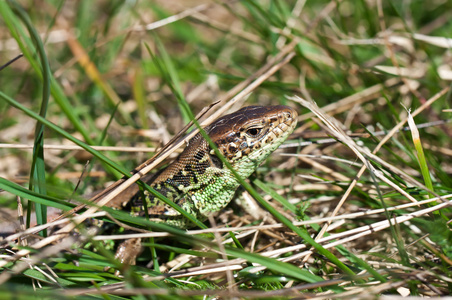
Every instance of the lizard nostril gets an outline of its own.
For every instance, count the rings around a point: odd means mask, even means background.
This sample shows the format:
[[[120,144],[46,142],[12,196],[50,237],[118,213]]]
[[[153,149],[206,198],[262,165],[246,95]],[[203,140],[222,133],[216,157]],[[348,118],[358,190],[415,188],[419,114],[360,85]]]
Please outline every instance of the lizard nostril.
[[[284,112],[285,117],[288,119],[288,118],[292,118],[293,116],[292,117],[292,112],[291,111],[288,111]]]
[[[287,108],[287,109],[282,112],[282,115],[285,120],[291,119],[295,119],[298,115],[296,110],[292,108],[288,107]]]

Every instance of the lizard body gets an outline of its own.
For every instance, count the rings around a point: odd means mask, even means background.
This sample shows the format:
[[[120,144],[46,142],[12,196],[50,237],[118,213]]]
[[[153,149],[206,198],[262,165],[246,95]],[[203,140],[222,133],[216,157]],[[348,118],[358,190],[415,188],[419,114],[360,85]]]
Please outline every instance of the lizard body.
[[[209,214],[220,211],[231,201],[239,184],[238,180],[216,155],[202,135],[198,133],[189,141],[187,146],[184,150],[169,166],[146,182],[154,189],[194,216],[201,221],[205,221]],[[251,106],[245,107],[231,114],[221,117],[205,128],[206,132],[235,171],[243,178],[249,177],[266,158],[283,143],[292,132],[296,125],[297,112],[289,107],[281,105],[277,106]],[[163,222],[181,228],[187,228],[194,225],[174,209],[145,190],[143,199],[141,192],[137,192],[131,199],[130,203],[135,214],[145,216],[144,208],[147,207],[150,220],[158,222]],[[135,256],[139,253],[140,243],[139,239],[129,239],[121,244],[118,248],[116,256],[120,261],[130,264],[134,262]],[[142,204],[146,200],[146,206]]]

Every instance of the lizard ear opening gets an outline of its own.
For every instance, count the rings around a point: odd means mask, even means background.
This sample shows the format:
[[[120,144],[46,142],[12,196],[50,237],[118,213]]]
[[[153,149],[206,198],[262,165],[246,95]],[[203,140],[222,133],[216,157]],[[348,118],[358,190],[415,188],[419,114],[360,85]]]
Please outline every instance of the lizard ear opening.
[[[219,168],[220,169],[224,168],[223,167],[223,163],[217,156],[213,154],[209,154],[210,158],[210,159],[215,167]]]

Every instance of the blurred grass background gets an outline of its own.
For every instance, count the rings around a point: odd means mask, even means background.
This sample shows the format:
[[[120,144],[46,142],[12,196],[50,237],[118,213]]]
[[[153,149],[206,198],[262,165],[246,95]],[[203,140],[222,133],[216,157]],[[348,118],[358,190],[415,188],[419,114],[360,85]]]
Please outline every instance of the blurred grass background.
[[[301,141],[306,131],[321,132],[320,127],[309,120],[307,109],[285,97],[295,94],[314,101],[343,123],[349,132],[388,131],[408,115],[405,107],[415,109],[449,85],[452,78],[451,61],[452,1],[224,1],[48,1],[4,1],[0,3],[0,65],[22,53],[23,57],[0,71],[1,93],[65,130],[72,136],[90,145],[157,148],[163,145],[190,120],[179,99],[184,97],[194,115],[223,96],[237,84],[247,79],[292,41],[296,41],[293,58],[245,99],[240,100],[231,111],[245,105],[267,105],[286,104],[298,109],[301,122],[291,142]],[[0,193],[0,202],[7,215],[14,215],[17,204],[15,194],[26,195],[14,182],[37,193],[27,198],[37,203],[38,222],[46,223],[45,205],[70,208],[69,198],[80,198],[102,189],[151,156],[148,152],[105,151],[105,158],[79,150],[39,150],[42,145],[68,145],[72,143],[53,130],[45,128],[41,139],[35,120],[3,98],[0,102],[0,143],[12,145],[35,145],[35,155],[29,150],[0,147],[0,173],[2,188],[8,191]],[[382,263],[399,263],[409,270],[384,274],[384,280],[395,284],[369,293],[402,293],[396,288],[406,288],[410,295],[443,295],[451,293],[451,258],[450,210],[443,210],[440,217],[426,216],[414,222],[417,229],[401,224],[398,235],[390,231],[373,235],[333,251],[355,274],[368,269],[353,256]],[[289,158],[276,154],[259,170],[257,177],[274,190],[286,189],[282,195],[299,210],[294,214],[299,218],[326,216],[334,208],[357,171],[354,154],[343,145],[335,143],[327,146],[287,147],[284,152],[343,158],[349,161],[318,160],[322,168],[308,158]],[[103,246],[91,245],[82,250],[81,256],[71,253],[45,258],[63,281],[56,285],[31,271],[13,272],[9,282],[16,288],[23,285],[31,286],[31,278],[41,280],[43,297],[47,289],[72,287],[87,288],[121,281],[111,273],[103,272],[95,253]],[[452,127],[446,123],[419,130],[433,189],[439,195],[448,195],[452,189],[451,144]],[[378,156],[425,185],[410,132],[401,132],[384,145]],[[284,278],[284,266],[274,265],[272,270],[254,274],[243,272],[235,273],[237,288],[278,291],[282,294],[256,294],[256,297],[287,295],[283,289],[304,283],[299,277]],[[131,287],[150,287],[172,290],[207,288],[215,290],[228,285],[223,276],[200,276],[192,279],[197,287],[175,279],[149,284],[131,275],[125,279]],[[342,209],[343,213],[383,207],[370,177],[366,172]],[[450,119],[451,97],[447,93],[414,118],[417,124]],[[321,255],[311,259],[310,272],[325,279],[340,278],[344,274]],[[276,231],[280,238],[266,236],[257,242],[256,249],[267,247],[272,249],[302,242],[297,238]],[[427,199],[427,192],[382,167],[391,180],[418,200]],[[391,206],[407,202],[406,198],[385,184],[380,184],[386,205]],[[161,249],[159,255],[169,260],[191,244],[187,242],[183,246],[174,244],[175,249]],[[370,219],[363,218],[348,223],[339,231],[374,222]],[[158,64],[167,54],[175,71],[161,69]],[[372,150],[378,143],[379,137],[361,139],[361,143]],[[43,55],[33,31],[39,35],[48,61],[49,71],[47,75]],[[341,288],[331,288],[302,289],[310,294],[328,291],[341,292]],[[427,273],[419,277],[415,271],[421,262]],[[251,241],[242,241],[244,252],[251,252]],[[356,287],[365,282],[357,280],[344,284],[349,287]],[[87,173],[74,192],[88,160]],[[361,279],[368,283],[377,278],[377,274]],[[85,261],[81,270],[72,260]],[[428,232],[432,235],[427,242],[422,239]],[[395,243],[400,238],[408,249]],[[164,248],[167,241],[153,246]],[[11,263],[4,271],[10,272],[13,267]],[[302,267],[301,261],[294,261],[294,265]],[[319,229],[306,227],[311,233]],[[182,92],[174,93],[174,85]],[[140,266],[141,273],[150,273]],[[194,267],[199,261],[188,264]]]

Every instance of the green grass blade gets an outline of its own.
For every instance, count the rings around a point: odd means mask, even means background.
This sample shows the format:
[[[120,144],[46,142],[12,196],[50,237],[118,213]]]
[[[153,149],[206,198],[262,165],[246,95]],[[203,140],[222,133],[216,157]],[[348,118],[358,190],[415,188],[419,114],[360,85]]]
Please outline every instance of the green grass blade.
[[[34,49],[32,42],[26,38],[26,35],[17,19],[6,1],[0,1],[0,13],[2,16],[4,21],[8,28],[10,33],[17,42],[23,54],[41,80],[43,80],[39,64],[35,59],[32,53],[30,53],[29,49]],[[55,101],[59,106],[73,125],[76,130],[81,133],[87,143],[92,144],[92,141],[87,130],[85,128],[80,121],[80,117],[75,112],[74,108],[72,107],[62,89],[51,75],[51,93]],[[24,43],[22,40],[23,37]]]
[[[433,184],[432,184],[430,172],[427,164],[422,145],[420,137],[419,131],[417,128],[413,118],[409,112],[408,121],[408,123],[411,131],[413,142],[414,145],[417,153],[418,162],[420,167],[422,176],[423,176],[426,187],[430,189],[432,191],[434,191]],[[433,194],[429,194],[430,198],[435,196]]]
[[[35,203],[40,204],[44,206],[49,206],[64,210],[68,210],[74,207],[74,205],[69,204],[63,200],[58,199],[47,195],[43,195],[25,188],[19,185],[0,177],[0,189],[4,190],[12,194],[16,195],[34,202]]]
[[[0,91],[0,98],[2,99],[12,106],[22,111],[26,114],[44,125],[49,128],[53,130],[65,138],[79,146],[96,157],[100,160],[113,168],[122,174],[131,177],[127,170],[123,169],[122,167],[111,160],[104,155],[100,152],[92,148],[85,143],[75,138],[70,134],[53,123],[47,120],[42,117],[19,103],[7,95]]]
[[[262,265],[276,272],[284,274],[290,277],[309,282],[320,282],[324,280],[321,277],[317,276],[306,270],[297,267],[291,264],[282,262],[276,259],[263,256],[236,248],[230,247],[226,245],[225,248],[226,254],[237,258],[241,258],[254,263]],[[185,242],[195,245],[201,245],[213,248],[219,250],[217,242],[212,242],[203,238],[188,235],[182,230],[160,223],[155,223],[141,218],[149,227],[156,231],[162,231],[170,233],[178,237],[179,240]],[[340,288],[334,289],[338,291]]]
[[[142,127],[143,128],[149,128],[148,120],[148,116],[146,114],[146,107],[147,107],[146,103],[145,92],[143,86],[143,76],[141,67],[137,67],[135,70],[133,80],[133,89],[132,91],[136,102],[138,107],[138,112]]]
[[[293,213],[296,214],[298,210],[297,209],[297,208],[286,199],[278,194],[278,193],[269,187],[265,183],[258,179],[254,179],[253,182],[255,185],[271,196],[276,200],[282,204],[285,208],[289,210]]]
[[[26,26],[39,54],[42,71],[43,86],[42,91],[42,100],[39,114],[42,118],[46,117],[47,110],[50,94],[50,70],[48,60],[40,37],[26,13],[15,1],[11,1],[12,4],[16,13]],[[44,143],[44,124],[37,122],[35,130],[35,135],[33,153],[33,157],[31,167],[31,179],[29,183],[29,188],[41,194],[46,194],[46,181],[45,172],[44,151],[43,147]],[[47,208],[38,203],[35,206],[38,226],[47,223]],[[39,233],[43,236],[46,236],[46,230]]]
[[[165,78],[166,82],[176,97],[184,122],[187,123],[191,121],[194,117],[186,101],[181,88],[179,77],[169,55],[164,46],[158,37],[154,34],[154,39],[156,43],[157,47],[159,51],[160,57],[155,56],[152,52],[147,44],[146,45],[148,51],[152,56],[157,67],[160,69],[161,75]]]

